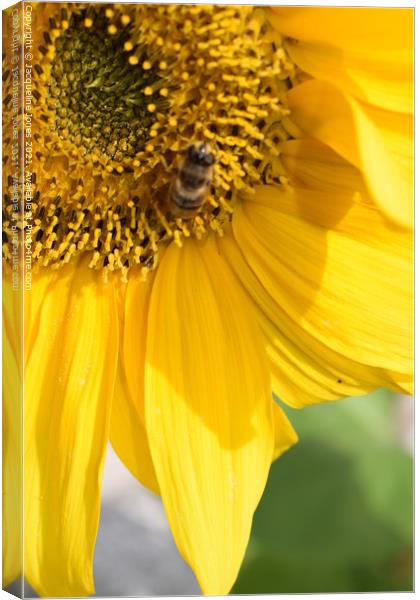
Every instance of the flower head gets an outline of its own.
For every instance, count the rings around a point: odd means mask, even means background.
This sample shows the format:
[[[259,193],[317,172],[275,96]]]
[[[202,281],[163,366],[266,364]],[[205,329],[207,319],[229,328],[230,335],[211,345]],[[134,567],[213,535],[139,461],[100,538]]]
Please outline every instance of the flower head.
[[[287,112],[285,96],[294,70],[274,29],[269,28],[264,11],[251,8],[130,5],[107,7],[58,7],[46,4],[35,11],[36,27],[39,38],[35,69],[36,123],[34,169],[39,182],[35,184],[36,246],[32,257],[41,265],[56,268],[83,254],[89,254],[91,268],[123,272],[123,279],[133,265],[142,264],[144,275],[157,266],[159,249],[171,240],[180,245],[185,237],[203,238],[211,231],[222,233],[231,216],[239,192],[250,191],[258,184],[272,179],[272,157],[278,155],[277,144],[288,137],[280,121]],[[210,141],[217,150],[214,184],[202,211],[191,219],[178,219],[165,201],[180,155],[192,140]],[[60,181],[63,170],[67,174],[66,181]]]
[[[234,583],[248,540],[253,514],[261,496],[271,462],[297,441],[297,436],[271,392],[293,407],[367,392],[382,385],[408,393],[412,381],[411,332],[411,160],[410,43],[411,11],[378,11],[374,9],[269,9],[215,6],[34,4],[35,60],[33,134],[33,288],[25,296],[25,575],[40,595],[85,595],[93,592],[92,561],[99,511],[100,483],[107,440],[139,481],[161,495],[178,548],[195,572],[204,594],[226,594]],[[217,156],[211,188],[202,209],[188,217],[176,215],[168,192],[186,148],[194,141],[209,142]],[[17,368],[20,353],[14,332],[13,293],[6,284],[5,330],[10,368]],[[6,189],[4,259],[10,262],[11,192]],[[5,576],[9,580],[18,574],[18,558],[9,551]],[[6,524],[16,517],[12,497],[6,507]],[[387,47],[389,31],[394,30],[393,45]],[[358,43],[348,31],[362,32]],[[6,478],[14,466],[6,462]]]

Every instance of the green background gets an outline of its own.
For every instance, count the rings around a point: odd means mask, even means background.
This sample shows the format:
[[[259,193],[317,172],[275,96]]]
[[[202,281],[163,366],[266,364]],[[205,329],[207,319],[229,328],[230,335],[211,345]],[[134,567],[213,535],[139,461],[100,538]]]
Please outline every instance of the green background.
[[[308,407],[301,411],[285,409],[300,438],[299,443],[273,464],[265,493],[255,515],[251,539],[243,566],[232,593],[265,593],[403,591],[412,590],[412,458],[398,439],[396,398],[392,393],[380,390],[368,396]]]

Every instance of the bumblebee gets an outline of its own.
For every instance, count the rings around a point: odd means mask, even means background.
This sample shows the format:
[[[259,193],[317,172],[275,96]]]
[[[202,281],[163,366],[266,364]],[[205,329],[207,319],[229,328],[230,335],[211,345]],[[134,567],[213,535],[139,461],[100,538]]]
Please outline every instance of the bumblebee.
[[[196,142],[188,147],[169,188],[169,205],[172,211],[178,216],[186,217],[195,215],[203,205],[208,195],[213,178],[214,168],[216,157],[209,143],[205,142]]]

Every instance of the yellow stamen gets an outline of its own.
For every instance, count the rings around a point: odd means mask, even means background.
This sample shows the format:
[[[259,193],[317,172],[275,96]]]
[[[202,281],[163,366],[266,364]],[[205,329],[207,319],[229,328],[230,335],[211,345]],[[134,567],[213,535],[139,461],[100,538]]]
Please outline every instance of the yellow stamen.
[[[258,17],[252,7],[201,6],[182,5],[176,6],[125,5],[92,5],[86,13],[72,4],[48,31],[34,76],[34,86],[41,99],[36,105],[38,137],[34,138],[34,173],[42,173],[43,185],[34,182],[33,191],[37,198],[34,204],[33,259],[36,264],[57,268],[85,252],[90,253],[90,267],[101,270],[105,279],[113,271],[119,270],[124,281],[133,264],[141,264],[142,278],[157,265],[160,247],[172,241],[180,247],[187,237],[203,238],[212,231],[222,235],[231,218],[241,190],[250,193],[261,182],[286,182],[271,173],[280,142],[290,135],[281,125],[288,108],[283,104],[293,67],[279,43],[273,44],[269,23]],[[209,140],[218,156],[210,193],[197,214],[179,217],[171,204],[168,190],[187,147],[198,140]],[[4,226],[6,235],[11,234],[12,205],[6,200]],[[3,245],[5,258],[10,260],[11,247],[7,240]],[[63,165],[72,165],[66,171],[68,175],[63,182]],[[7,199],[12,196],[12,187],[6,186]],[[74,62],[84,68],[74,69]]]

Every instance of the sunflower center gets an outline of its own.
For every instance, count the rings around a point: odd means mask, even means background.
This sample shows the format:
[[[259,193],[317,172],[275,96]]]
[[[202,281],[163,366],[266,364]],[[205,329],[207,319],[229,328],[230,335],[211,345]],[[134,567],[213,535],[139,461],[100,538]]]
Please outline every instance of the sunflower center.
[[[283,125],[287,110],[286,93],[293,81],[294,67],[287,56],[278,33],[271,29],[264,9],[243,6],[141,5],[64,5],[58,13],[54,4],[35,5],[35,62],[33,128],[33,205],[32,250],[33,262],[42,267],[57,268],[83,253],[90,253],[90,267],[110,271],[121,270],[124,279],[130,267],[140,263],[144,274],[156,267],[160,248],[171,242],[181,245],[184,237],[200,238],[212,231],[222,235],[243,192],[252,193],[256,185],[281,180],[277,159],[279,143],[289,137]],[[212,149],[216,158],[208,188],[199,200],[189,195],[188,200],[195,210],[180,213],[172,201],[171,191],[188,147],[197,143]],[[6,213],[12,212],[9,189],[5,197]],[[183,198],[182,188],[176,198]]]
[[[128,62],[124,47],[130,36],[130,25],[115,31],[109,23],[104,11],[99,11],[94,21],[81,14],[74,15],[70,26],[55,41],[55,56],[51,65],[51,75],[48,87],[51,107],[55,115],[56,128],[62,138],[68,139],[81,148],[84,155],[96,151],[120,163],[125,157],[132,157],[143,148],[149,137],[150,128],[156,119],[146,106],[153,100],[139,93],[142,88],[149,86],[159,77],[155,66],[141,71]],[[51,42],[50,34],[46,33],[45,40]]]

